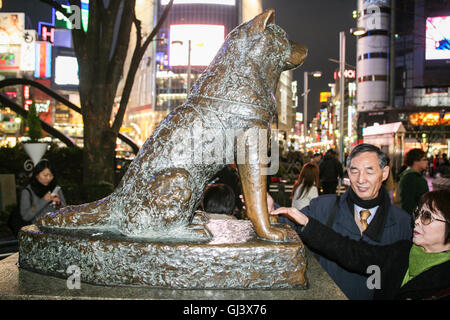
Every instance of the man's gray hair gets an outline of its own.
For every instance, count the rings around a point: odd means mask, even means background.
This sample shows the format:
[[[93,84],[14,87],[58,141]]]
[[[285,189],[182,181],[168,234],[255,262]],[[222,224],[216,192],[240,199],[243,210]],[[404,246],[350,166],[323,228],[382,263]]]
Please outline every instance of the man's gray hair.
[[[347,167],[350,167],[351,162],[353,158],[362,153],[367,152],[374,152],[377,154],[379,166],[382,170],[385,166],[389,165],[390,160],[389,158],[381,149],[374,145],[365,143],[362,143],[353,148],[350,154],[347,159]]]

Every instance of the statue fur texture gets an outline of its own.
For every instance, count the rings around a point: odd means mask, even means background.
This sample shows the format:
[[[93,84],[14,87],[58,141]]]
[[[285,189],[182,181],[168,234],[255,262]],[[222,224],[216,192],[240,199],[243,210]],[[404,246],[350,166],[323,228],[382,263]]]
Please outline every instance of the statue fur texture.
[[[237,145],[242,140],[246,150],[251,150],[252,142],[244,137],[252,130],[267,131],[276,111],[274,95],[281,72],[295,68],[302,64],[307,54],[306,47],[289,41],[284,31],[274,23],[274,9],[268,9],[250,21],[242,24],[230,32],[213,61],[194,84],[185,102],[166,116],[141,148],[114,192],[104,199],[80,205],[66,207],[47,215],[36,223],[43,232],[57,232],[82,229],[117,231],[124,236],[165,241],[176,240],[209,241],[211,235],[201,220],[194,219],[195,211],[199,204],[205,187],[218,171],[229,163],[236,161],[241,180],[248,215],[259,238],[270,241],[284,241],[286,236],[283,230],[270,223],[266,200],[266,176],[262,173],[267,164],[261,164],[260,155],[249,152],[240,161],[236,160],[239,155]]]

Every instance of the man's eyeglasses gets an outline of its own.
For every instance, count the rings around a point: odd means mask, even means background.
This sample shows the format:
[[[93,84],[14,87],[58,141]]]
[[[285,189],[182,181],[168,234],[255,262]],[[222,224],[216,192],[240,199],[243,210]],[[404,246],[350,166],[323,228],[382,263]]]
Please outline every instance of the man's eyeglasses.
[[[432,212],[416,209],[414,212],[414,221],[416,221],[420,216],[420,220],[423,226],[424,225],[428,225],[432,223],[434,220],[443,222],[448,223],[446,220],[443,220],[435,218],[431,213]]]

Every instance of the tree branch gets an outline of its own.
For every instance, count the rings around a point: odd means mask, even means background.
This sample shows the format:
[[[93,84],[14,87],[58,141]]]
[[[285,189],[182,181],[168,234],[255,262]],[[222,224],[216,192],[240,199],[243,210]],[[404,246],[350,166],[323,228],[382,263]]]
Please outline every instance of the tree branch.
[[[124,71],[124,66],[126,59],[128,51],[130,34],[134,18],[134,13],[135,1],[128,1],[124,5],[123,11],[121,17],[121,21],[113,54],[112,55],[108,62],[107,74],[109,78],[107,79],[110,92],[111,90],[112,100],[115,97],[120,80]]]
[[[120,128],[122,125],[123,119],[131,92],[134,83],[136,72],[139,66],[139,64],[149,45],[155,36],[159,31],[161,27],[166,19],[173,4],[174,0],[170,0],[170,1],[165,8],[163,13],[157,24],[145,41],[141,47],[140,43],[137,43],[133,55],[129,70],[127,74],[125,85],[123,90],[118,112],[117,113],[113,123],[112,128],[114,132],[119,132]]]
[[[67,13],[66,9],[63,8],[62,5],[61,5],[55,1],[51,0],[39,0],[42,2],[47,4],[63,14],[65,17],[69,19],[72,16],[68,13]]]
[[[47,4],[55,9],[65,16],[68,19],[70,19],[72,15],[72,14],[67,12],[65,8],[60,4],[53,0],[39,0],[42,2],[46,4]],[[71,0],[67,2],[69,2],[69,5],[75,5],[79,7],[81,10],[81,1],[79,0]]]

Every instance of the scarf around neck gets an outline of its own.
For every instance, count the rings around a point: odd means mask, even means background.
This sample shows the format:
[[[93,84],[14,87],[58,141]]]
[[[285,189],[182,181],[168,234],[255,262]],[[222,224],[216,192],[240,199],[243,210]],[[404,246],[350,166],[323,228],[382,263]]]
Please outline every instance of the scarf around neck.
[[[351,202],[365,209],[369,209],[373,208],[382,204],[384,199],[384,195],[385,191],[384,186],[382,186],[379,191],[377,197],[373,198],[375,199],[365,200],[361,199],[354,191],[350,186],[349,190],[349,198]]]
[[[34,177],[31,180],[30,185],[33,192],[40,198],[44,197],[45,194],[52,191],[56,186],[56,180],[54,179],[46,186],[42,184]]]
[[[433,252],[429,253],[425,251],[422,247],[413,244],[410,251],[409,260],[409,265],[404,278],[401,286],[402,286],[415,277],[425,271],[435,266],[450,260],[450,251],[438,252]]]

